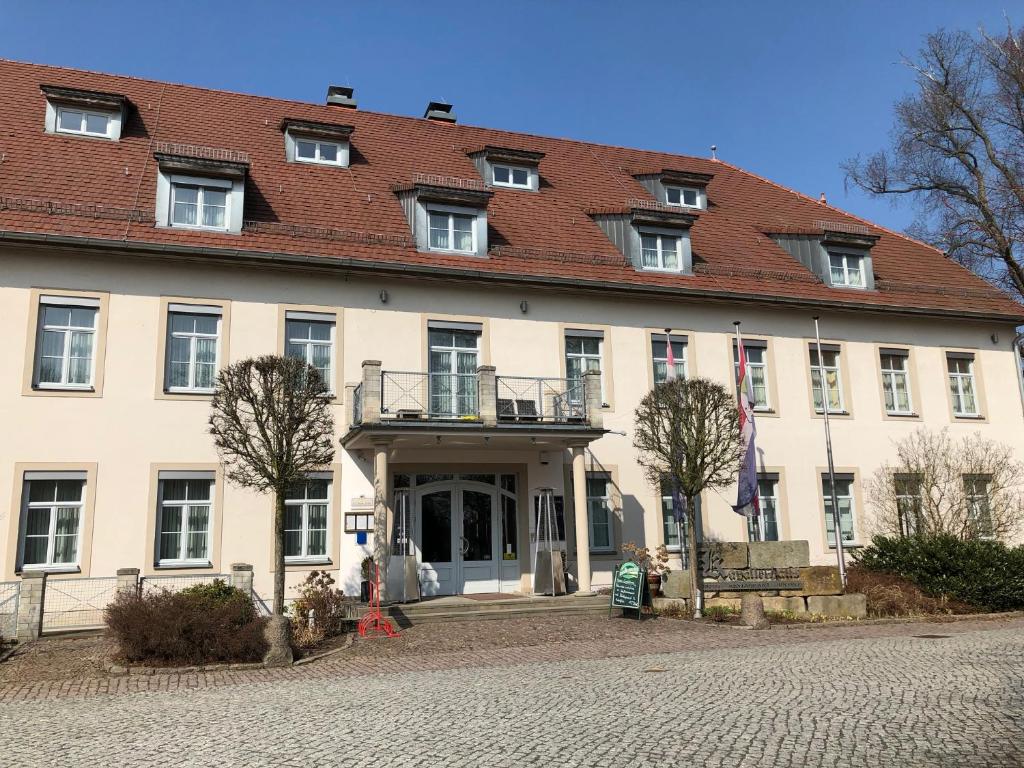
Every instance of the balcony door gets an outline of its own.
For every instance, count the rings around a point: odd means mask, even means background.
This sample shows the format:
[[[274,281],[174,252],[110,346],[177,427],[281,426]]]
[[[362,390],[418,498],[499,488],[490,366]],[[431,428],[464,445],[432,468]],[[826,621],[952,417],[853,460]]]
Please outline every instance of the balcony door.
[[[479,351],[480,331],[462,328],[430,327],[428,332],[429,354],[429,407],[431,416],[455,418],[478,415],[477,389],[477,368],[479,364]]]

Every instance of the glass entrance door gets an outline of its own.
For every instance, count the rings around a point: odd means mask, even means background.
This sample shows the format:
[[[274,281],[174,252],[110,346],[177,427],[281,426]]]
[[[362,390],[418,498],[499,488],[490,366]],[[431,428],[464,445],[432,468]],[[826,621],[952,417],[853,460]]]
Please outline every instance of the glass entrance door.
[[[453,515],[455,488],[440,488],[419,495],[417,526],[421,565],[421,589],[424,596],[454,594],[457,586],[457,567],[454,543],[455,529]]]
[[[461,501],[460,567],[461,587],[460,592],[465,593],[495,592],[499,589],[495,535],[496,497],[494,490],[480,490],[465,488],[460,490]]]

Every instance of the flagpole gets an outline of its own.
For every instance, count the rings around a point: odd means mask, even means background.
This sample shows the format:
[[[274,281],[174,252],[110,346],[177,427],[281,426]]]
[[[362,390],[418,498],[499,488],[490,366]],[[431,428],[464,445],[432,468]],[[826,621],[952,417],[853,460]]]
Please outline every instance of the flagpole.
[[[735,337],[737,361],[742,348],[742,339],[740,329],[741,321],[733,321],[736,339]],[[742,405],[742,396],[739,366],[734,363],[734,378],[738,402]],[[755,520],[755,529],[758,533],[758,540],[760,540],[760,527],[759,520]],[[747,515],[748,522],[751,516]]]
[[[665,331],[666,347],[666,381],[671,380],[675,378],[674,364],[674,358],[671,346],[671,329],[666,327]],[[682,519],[680,515],[674,513],[677,539],[679,545],[681,565],[688,556],[687,548],[685,544],[683,534]],[[679,493],[675,477],[672,482],[673,507],[676,502],[676,497]],[[695,609],[699,612],[699,607]]]
[[[828,471],[830,486],[831,505],[839,573],[844,593],[847,585],[845,558],[842,537],[841,520],[835,484],[835,475],[831,437],[830,432],[829,403],[826,385],[819,329],[819,316],[814,316],[815,335],[818,360],[819,381],[821,390],[827,453]]]

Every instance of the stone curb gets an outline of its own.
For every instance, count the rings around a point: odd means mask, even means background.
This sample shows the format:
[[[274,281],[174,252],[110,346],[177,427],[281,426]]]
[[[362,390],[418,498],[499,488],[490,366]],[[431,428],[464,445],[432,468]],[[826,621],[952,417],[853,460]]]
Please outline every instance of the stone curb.
[[[909,617],[895,617],[853,620],[848,619],[783,623],[771,623],[769,628],[784,630],[814,628],[911,624],[915,623],[928,624],[956,623],[963,621],[982,621],[1024,617],[1024,611],[1007,611],[1007,612],[972,614],[929,615]],[[733,630],[750,630],[750,627],[722,622],[702,622],[702,625]]]

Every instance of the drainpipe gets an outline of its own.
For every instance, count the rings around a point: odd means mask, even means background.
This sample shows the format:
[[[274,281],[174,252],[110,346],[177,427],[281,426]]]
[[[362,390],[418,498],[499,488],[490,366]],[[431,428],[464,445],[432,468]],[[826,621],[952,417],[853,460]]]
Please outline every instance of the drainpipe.
[[[1013,341],[1013,351],[1015,360],[1017,377],[1022,403],[1022,408],[1024,408],[1024,355],[1022,355],[1022,345],[1024,345],[1024,331],[1017,334]]]

